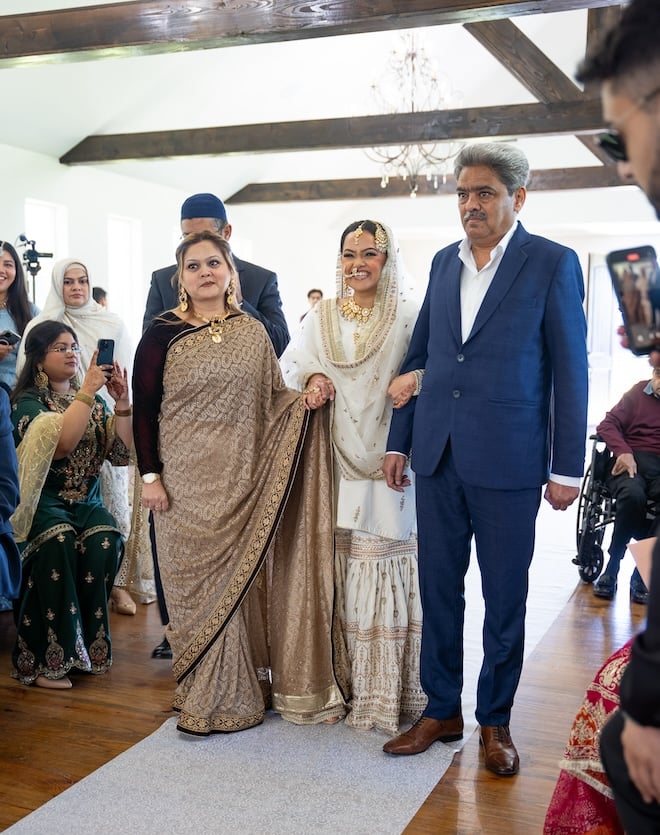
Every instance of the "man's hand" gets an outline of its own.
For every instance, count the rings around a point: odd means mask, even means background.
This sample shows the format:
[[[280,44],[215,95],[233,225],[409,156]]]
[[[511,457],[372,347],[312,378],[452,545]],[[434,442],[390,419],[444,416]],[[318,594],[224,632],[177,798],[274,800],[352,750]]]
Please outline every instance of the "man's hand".
[[[396,453],[388,453],[385,457],[382,468],[388,487],[398,492],[404,492],[404,488],[410,486],[411,482],[408,476],[403,474],[407,461],[404,455]]]
[[[558,483],[549,480],[543,497],[551,504],[554,510],[566,510],[575,500],[578,496],[579,492],[578,488],[558,484]]]
[[[646,803],[660,802],[660,728],[639,725],[626,717],[621,738],[625,761],[628,768],[629,775]]]
[[[619,475],[625,472],[632,478],[637,474],[637,467],[636,462],[632,453],[623,453],[618,456],[612,469],[612,475],[615,476]]]

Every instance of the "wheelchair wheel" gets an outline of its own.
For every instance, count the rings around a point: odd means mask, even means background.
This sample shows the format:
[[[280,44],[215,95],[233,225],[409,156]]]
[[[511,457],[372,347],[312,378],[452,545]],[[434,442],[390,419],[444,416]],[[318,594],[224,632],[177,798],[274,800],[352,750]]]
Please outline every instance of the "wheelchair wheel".
[[[602,571],[604,561],[602,548],[587,534],[583,539],[583,544],[579,551],[575,561],[578,566],[578,572],[581,580],[587,583],[593,583],[600,575]]]
[[[592,468],[588,467],[584,478],[578,504],[576,539],[577,554],[573,561],[578,567],[579,576],[586,583],[593,583],[601,573],[603,566],[603,554],[601,546],[604,535],[604,529],[600,499],[599,485],[592,477]]]

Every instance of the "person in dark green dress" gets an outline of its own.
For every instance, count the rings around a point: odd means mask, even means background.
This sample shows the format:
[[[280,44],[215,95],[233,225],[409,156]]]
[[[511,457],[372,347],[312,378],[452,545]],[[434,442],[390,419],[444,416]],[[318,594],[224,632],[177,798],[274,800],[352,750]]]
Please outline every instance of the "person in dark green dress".
[[[12,421],[19,465],[21,501],[11,521],[23,559],[23,583],[17,622],[17,638],[12,655],[14,674],[22,683],[60,689],[72,686],[68,674],[73,669],[99,674],[107,671],[113,662],[108,613],[108,599],[123,550],[123,538],[112,515],[102,505],[98,473],[106,457],[114,465],[127,466],[133,437],[127,373],[116,364],[96,366],[96,351],[87,370],[79,372],[79,348],[75,331],[61,322],[46,321],[34,327],[26,339],[26,361],[12,394]],[[105,385],[115,401],[114,415],[96,392]]]

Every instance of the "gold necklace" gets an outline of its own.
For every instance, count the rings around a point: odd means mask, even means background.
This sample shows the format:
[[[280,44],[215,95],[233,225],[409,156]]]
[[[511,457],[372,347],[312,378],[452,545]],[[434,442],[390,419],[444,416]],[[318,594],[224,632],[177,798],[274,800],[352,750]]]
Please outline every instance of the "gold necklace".
[[[361,335],[360,327],[368,322],[373,312],[374,307],[361,307],[355,302],[352,296],[340,303],[339,311],[343,318],[349,321],[355,321],[358,327],[353,335],[353,339],[355,346],[360,341]]]
[[[222,342],[222,325],[227,318],[228,318],[232,311],[228,311],[223,314],[217,314],[213,315],[209,318],[207,318],[198,313],[197,311],[193,310],[193,314],[195,317],[209,325],[209,331],[212,340],[215,344]]]
[[[360,324],[366,324],[369,320],[373,312],[374,307],[362,307],[357,304],[352,297],[345,300],[340,303],[340,313],[347,321],[356,321]]]

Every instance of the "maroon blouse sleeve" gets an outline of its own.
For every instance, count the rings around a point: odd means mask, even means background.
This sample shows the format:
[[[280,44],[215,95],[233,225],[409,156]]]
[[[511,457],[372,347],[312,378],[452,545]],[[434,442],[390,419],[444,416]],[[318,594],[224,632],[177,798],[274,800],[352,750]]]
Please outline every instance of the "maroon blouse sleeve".
[[[137,347],[133,369],[133,428],[138,467],[140,474],[162,472],[162,463],[159,456],[158,432],[160,411],[163,393],[163,372],[169,344],[172,338],[188,325],[170,314],[166,314],[154,321],[144,333]]]

